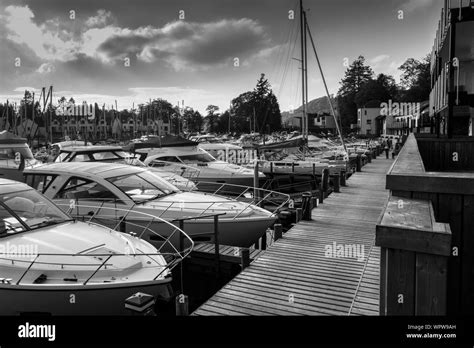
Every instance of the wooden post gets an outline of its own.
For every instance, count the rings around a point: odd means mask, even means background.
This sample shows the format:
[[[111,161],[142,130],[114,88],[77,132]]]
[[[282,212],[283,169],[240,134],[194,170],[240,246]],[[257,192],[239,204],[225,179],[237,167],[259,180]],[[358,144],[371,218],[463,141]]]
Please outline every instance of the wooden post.
[[[255,203],[256,205],[260,205],[259,202],[260,197],[259,196],[259,165],[258,160],[255,161],[254,170],[254,177],[253,181],[254,189],[254,197]]]
[[[177,316],[188,316],[189,314],[189,300],[188,296],[183,294],[179,294],[175,299],[176,315]]]
[[[341,170],[340,175],[340,183],[342,187],[346,186],[346,174],[347,176],[346,170],[342,169],[344,170]]]
[[[340,191],[340,175],[339,173],[335,173],[333,176],[333,180],[334,190],[335,193],[339,193]]]
[[[311,221],[311,210],[312,212],[311,200],[312,196],[311,193],[306,192],[302,194],[302,219],[306,221]]]
[[[296,208],[296,219],[295,217],[296,223],[297,223],[302,220],[302,208]]]
[[[264,231],[266,232],[262,235],[261,240],[261,250],[266,250],[267,240],[267,231]]]
[[[324,168],[322,174],[322,187],[323,193],[327,194],[329,187],[329,170],[328,168]]]
[[[372,162],[372,153],[370,152],[366,155],[367,157],[367,162],[370,163]]]
[[[314,197],[311,198],[312,201],[312,205],[313,209],[318,207],[319,200],[318,198],[314,196]]]
[[[216,275],[219,279],[220,277],[220,261],[219,244],[218,237],[219,233],[218,228],[218,215],[214,215],[214,227],[215,255],[215,261]]]
[[[282,238],[282,225],[280,224],[275,224],[274,227],[274,242],[281,238]]]
[[[391,196],[376,228],[376,245],[381,247],[381,261],[380,315],[446,315],[447,309],[447,302],[448,258],[451,253],[451,233],[449,224],[438,223],[435,220],[431,201],[416,200],[394,196]]]
[[[250,252],[248,248],[240,248],[241,262],[241,269],[243,270],[249,266],[250,264]]]
[[[356,166],[356,170],[357,172],[361,172],[362,164],[362,157],[359,153],[357,156]]]

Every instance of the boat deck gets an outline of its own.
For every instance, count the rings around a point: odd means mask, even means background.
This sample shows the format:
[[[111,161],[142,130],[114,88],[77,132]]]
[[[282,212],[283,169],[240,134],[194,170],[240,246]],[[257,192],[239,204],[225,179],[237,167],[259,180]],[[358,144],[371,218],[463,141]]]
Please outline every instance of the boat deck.
[[[364,166],[362,171],[352,175],[346,186],[341,188],[341,193],[333,193],[317,208],[312,211],[312,221],[302,221],[297,224],[258,257],[244,270],[195,311],[192,315],[379,315],[379,277],[380,249],[374,246],[375,226],[389,194],[385,187],[385,176],[393,161],[385,159],[379,158]],[[332,254],[330,248],[342,247],[358,247],[358,256]]]

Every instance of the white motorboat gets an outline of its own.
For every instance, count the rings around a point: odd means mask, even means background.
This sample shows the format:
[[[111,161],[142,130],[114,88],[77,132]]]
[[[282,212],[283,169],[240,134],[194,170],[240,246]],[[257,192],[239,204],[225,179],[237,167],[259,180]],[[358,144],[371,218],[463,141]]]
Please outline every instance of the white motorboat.
[[[162,236],[163,242],[158,250],[143,239],[90,222],[82,222],[73,219],[40,193],[25,184],[0,178],[0,315],[37,314],[70,315],[108,315],[127,314],[124,304],[125,299],[138,292],[146,293],[152,295],[158,300],[169,301],[173,295],[171,287],[171,271],[192,249],[193,243],[185,233],[163,220],[161,227],[169,225],[186,241],[188,246],[181,251],[172,249],[170,239]],[[161,252],[165,248],[172,251]]]
[[[94,208],[79,208],[71,213],[77,216],[85,216],[94,215],[98,222],[103,217],[109,218],[108,212],[102,212],[103,207],[128,209],[126,219],[141,224],[151,223],[150,219],[143,219],[139,216],[134,216],[135,211],[153,214],[170,221],[186,220],[184,230],[193,238],[208,241],[214,241],[214,215],[220,215],[218,219],[219,243],[229,245],[247,247],[256,242],[277,219],[277,215],[252,203],[257,201],[243,202],[218,195],[199,192],[183,192],[148,170],[142,168],[120,164],[89,162],[71,162],[69,163],[55,163],[31,169],[25,171],[26,181],[29,185],[41,191],[64,209],[69,209],[70,201]],[[145,236],[149,241],[154,242],[154,236]],[[202,233],[209,234],[203,237]]]
[[[190,166],[199,170],[199,176],[189,179],[199,182],[214,182],[228,184],[248,186],[254,186],[254,171],[236,164],[232,164],[225,161],[220,161],[215,158],[206,151],[198,147],[162,147],[164,148],[142,149],[136,151],[147,155],[143,162],[150,167],[163,167],[178,170],[183,165]],[[259,172],[259,180],[265,180],[265,175]]]
[[[23,172],[23,168],[30,167],[40,164],[34,157],[27,143],[26,139],[17,136],[7,131],[2,131],[0,134],[0,178],[10,179],[19,181],[22,180]]]
[[[58,156],[54,162],[93,162],[97,161],[101,162],[118,163],[126,164],[141,167],[148,167],[144,163],[139,160],[137,155],[125,151],[119,146],[74,146],[70,147],[66,146],[62,147]],[[148,168],[153,172],[181,190],[186,191],[191,191],[196,189],[194,182],[190,178],[200,175],[198,170],[188,166],[182,165],[179,169],[179,174],[175,167],[173,171],[169,171],[162,167]],[[180,175],[185,173],[188,179]]]

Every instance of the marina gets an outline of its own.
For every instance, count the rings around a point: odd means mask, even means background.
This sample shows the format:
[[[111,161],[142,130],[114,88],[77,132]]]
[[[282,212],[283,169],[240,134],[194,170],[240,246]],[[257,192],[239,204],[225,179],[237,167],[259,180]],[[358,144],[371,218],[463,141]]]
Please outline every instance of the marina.
[[[301,221],[296,224],[271,246],[263,252],[241,273],[195,311],[194,315],[379,315],[379,273],[380,249],[375,246],[375,227],[389,193],[385,188],[385,174],[392,164],[392,160],[378,159],[363,167],[363,171],[352,175],[346,186],[342,188],[340,193],[333,193],[319,206],[312,210],[311,221]],[[361,260],[354,257],[326,257],[325,250],[334,243],[344,245],[348,243],[362,245],[365,255]]]
[[[472,343],[474,307],[474,26],[474,0],[393,0],[382,5],[377,0],[351,1],[260,0],[179,2],[140,0],[132,4],[124,0],[94,2],[9,0],[0,7],[0,271],[0,348],[29,342],[122,343],[185,344],[297,344],[306,338],[313,346],[324,342],[367,343]]]

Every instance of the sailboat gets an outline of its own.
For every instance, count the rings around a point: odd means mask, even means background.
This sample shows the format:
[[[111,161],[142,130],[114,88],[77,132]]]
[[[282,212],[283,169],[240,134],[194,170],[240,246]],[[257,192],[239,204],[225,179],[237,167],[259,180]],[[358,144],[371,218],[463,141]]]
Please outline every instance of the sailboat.
[[[303,113],[301,126],[302,136],[279,143],[273,143],[266,146],[264,145],[259,147],[259,155],[264,157],[266,161],[262,162],[262,170],[265,174],[273,176],[277,175],[300,174],[321,174],[326,167],[332,175],[343,170],[349,170],[349,156],[339,126],[335,111],[314,43],[303,6],[303,1],[300,0],[301,59],[302,69],[302,111]],[[339,145],[333,144],[330,147],[326,141],[325,148],[325,154],[310,149],[309,142],[307,104],[308,99],[307,74],[308,70],[307,65],[307,44],[308,36],[309,36],[318,65],[328,100],[332,116],[333,116],[341,144]],[[284,156],[279,160],[274,160],[270,156],[275,155],[275,149],[284,149]]]

